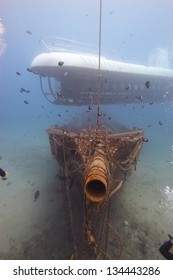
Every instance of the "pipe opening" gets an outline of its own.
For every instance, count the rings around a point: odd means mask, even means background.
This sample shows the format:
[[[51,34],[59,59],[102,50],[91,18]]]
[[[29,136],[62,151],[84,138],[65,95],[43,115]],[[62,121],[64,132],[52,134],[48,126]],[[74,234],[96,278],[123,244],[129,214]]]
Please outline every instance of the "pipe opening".
[[[98,202],[102,201],[105,197],[106,193],[106,187],[104,183],[99,180],[95,179],[90,181],[89,181],[86,186],[86,194],[87,198],[94,202]]]

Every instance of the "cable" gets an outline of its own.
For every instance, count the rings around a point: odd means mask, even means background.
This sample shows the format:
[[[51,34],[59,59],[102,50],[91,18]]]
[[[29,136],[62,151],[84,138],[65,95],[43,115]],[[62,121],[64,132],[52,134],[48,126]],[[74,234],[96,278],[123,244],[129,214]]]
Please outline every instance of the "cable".
[[[102,0],[100,0],[100,14],[99,31],[99,52],[98,69],[98,98],[97,115],[97,126],[96,130],[98,130],[100,127],[100,104],[101,88],[101,73],[100,69],[101,59],[101,38],[102,22]]]

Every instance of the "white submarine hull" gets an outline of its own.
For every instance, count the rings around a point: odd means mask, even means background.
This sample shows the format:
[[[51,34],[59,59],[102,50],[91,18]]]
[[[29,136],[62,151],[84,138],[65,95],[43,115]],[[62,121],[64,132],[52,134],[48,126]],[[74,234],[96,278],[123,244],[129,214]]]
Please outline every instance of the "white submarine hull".
[[[80,105],[97,104],[98,94],[98,57],[90,54],[80,54],[68,52],[53,52],[49,53],[43,53],[35,57],[31,64],[30,71],[40,75],[41,88],[46,98],[51,102],[55,104],[70,105]],[[101,81],[101,104],[119,104],[138,103],[142,102],[149,103],[167,101],[173,98],[173,70],[161,68],[121,62],[111,60],[101,57],[100,65]],[[47,89],[45,86],[47,82]]]

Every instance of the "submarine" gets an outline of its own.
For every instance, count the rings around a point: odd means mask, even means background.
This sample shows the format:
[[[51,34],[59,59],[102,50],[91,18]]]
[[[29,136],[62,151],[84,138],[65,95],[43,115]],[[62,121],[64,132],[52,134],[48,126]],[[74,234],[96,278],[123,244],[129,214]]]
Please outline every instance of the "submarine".
[[[97,104],[98,92],[98,77],[100,74],[100,100],[102,104],[119,104],[140,103],[141,101],[145,103],[169,101],[173,96],[173,70],[168,68],[128,63],[123,62],[116,60],[112,60],[101,56],[99,62],[98,57],[99,56],[92,53],[82,51],[77,48],[76,49],[56,46],[56,48],[48,48],[48,52],[41,53],[34,58],[31,64],[30,69],[33,73],[38,74],[40,78],[40,83],[41,89],[45,97],[52,103],[59,105],[80,105]],[[98,66],[100,62],[100,71],[98,74]]]

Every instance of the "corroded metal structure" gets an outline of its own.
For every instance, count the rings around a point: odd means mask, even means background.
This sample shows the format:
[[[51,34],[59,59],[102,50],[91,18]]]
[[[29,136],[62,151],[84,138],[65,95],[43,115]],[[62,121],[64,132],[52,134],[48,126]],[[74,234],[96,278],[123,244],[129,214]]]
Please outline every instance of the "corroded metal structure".
[[[60,166],[60,171],[59,176],[62,180],[62,189],[64,197],[64,203],[66,210],[66,215],[69,226],[70,238],[72,246],[72,257],[76,259],[90,258],[93,259],[109,259],[118,258],[121,252],[121,242],[109,220],[109,213],[111,197],[121,189],[128,173],[136,166],[138,156],[140,152],[143,142],[145,141],[143,132],[137,128],[126,132],[115,133],[109,129],[84,129],[79,132],[74,132],[57,126],[48,129],[49,138],[52,155],[58,162]],[[114,256],[110,255],[107,243],[109,232],[116,236],[117,240],[116,251]],[[73,194],[80,193],[80,201],[78,206]]]

